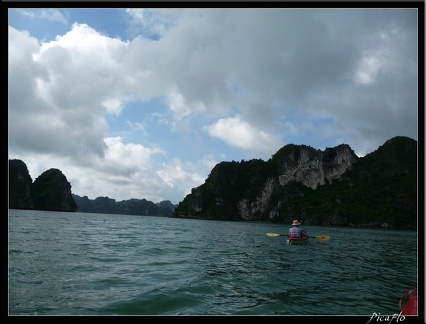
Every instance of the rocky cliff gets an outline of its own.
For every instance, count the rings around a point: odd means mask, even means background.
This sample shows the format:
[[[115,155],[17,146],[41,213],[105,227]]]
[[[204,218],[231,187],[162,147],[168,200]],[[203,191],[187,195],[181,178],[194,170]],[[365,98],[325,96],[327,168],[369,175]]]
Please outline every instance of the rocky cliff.
[[[34,208],[31,196],[31,191],[32,179],[28,171],[26,164],[20,160],[14,159],[9,161],[9,208],[20,209],[32,209]]]
[[[77,210],[77,206],[72,197],[71,190],[71,185],[67,180],[65,176],[60,170],[52,168],[42,173],[33,183],[30,176],[26,165],[22,160],[9,160],[9,208],[14,209],[30,209],[56,211],[64,211],[73,212]]]
[[[341,145],[335,148],[322,151],[303,145],[291,145],[282,148],[267,162],[256,160],[237,162],[222,162],[214,167],[204,185],[192,190],[191,195],[186,197],[184,201],[177,210],[174,216],[181,217],[198,218],[199,216],[214,219],[220,214],[222,219],[253,221],[267,221],[279,215],[280,206],[288,200],[296,197],[303,196],[304,187],[315,189],[320,185],[331,182],[335,179],[339,179],[342,174],[352,167],[358,158],[348,145]],[[293,183],[297,183],[302,186],[286,186]],[[186,202],[189,208],[183,208]]]
[[[289,223],[294,218],[302,219],[305,224],[336,225],[390,224],[396,227],[407,227],[412,228],[416,226],[417,186],[417,141],[404,137],[397,137],[388,141],[375,152],[360,159],[348,145],[344,144],[321,151],[305,145],[287,145],[282,148],[266,162],[260,160],[221,162],[214,167],[204,184],[192,190],[177,207],[174,212],[173,217],[228,220],[283,222]]]
[[[322,185],[328,183],[332,183],[333,179],[339,179],[341,175],[351,168],[358,158],[353,151],[348,145],[343,144],[333,148],[328,148],[324,151],[314,149],[305,145],[297,146],[292,145],[283,148],[283,152],[279,151],[272,158],[274,163],[278,165],[278,177],[279,185],[284,186],[293,180],[315,190],[318,185]]]

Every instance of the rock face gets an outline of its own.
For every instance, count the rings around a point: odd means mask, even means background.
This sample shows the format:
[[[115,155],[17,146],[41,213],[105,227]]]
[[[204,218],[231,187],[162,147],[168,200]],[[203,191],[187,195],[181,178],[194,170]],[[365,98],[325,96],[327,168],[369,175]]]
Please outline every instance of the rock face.
[[[282,187],[291,181],[295,181],[301,183],[309,188],[316,189],[318,185],[322,185],[328,183],[332,183],[333,179],[339,179],[341,175],[351,168],[358,158],[353,151],[348,145],[343,144],[331,149],[327,148],[324,152],[303,145],[298,148],[295,148],[281,158],[281,165],[278,169],[279,174],[278,177],[279,183]]]
[[[14,159],[9,161],[9,208],[20,209],[33,209],[34,207],[32,201],[31,194],[31,190],[32,180],[27,168],[26,164],[20,160]]]
[[[72,197],[71,190],[71,186],[61,171],[53,168],[46,171],[42,174],[33,182],[30,178],[26,164],[20,160],[9,160],[9,208],[14,209],[30,209],[54,211],[64,211],[73,212],[77,210],[77,206]]]
[[[307,188],[315,189],[320,185],[331,183],[352,167],[358,158],[351,148],[347,145],[343,145],[323,151],[303,145],[294,145],[290,144],[281,149],[267,162],[260,160],[253,160],[245,162],[222,162],[214,167],[204,185],[194,189],[190,196],[185,197],[184,202],[178,207],[174,216],[181,217],[197,218],[200,216],[214,219],[219,215],[227,220],[267,221],[277,216],[282,205],[289,200],[303,195]]]
[[[287,145],[277,151],[269,161],[255,160],[236,162],[221,162],[214,167],[204,184],[192,190],[174,210],[173,217],[225,220],[260,221],[283,223],[291,223],[292,218],[302,220],[304,224],[323,225],[379,227],[386,223],[399,228],[416,228],[417,221],[417,142],[409,138],[400,136],[389,140],[377,150],[360,159],[348,145],[344,144],[321,151],[305,145]]]

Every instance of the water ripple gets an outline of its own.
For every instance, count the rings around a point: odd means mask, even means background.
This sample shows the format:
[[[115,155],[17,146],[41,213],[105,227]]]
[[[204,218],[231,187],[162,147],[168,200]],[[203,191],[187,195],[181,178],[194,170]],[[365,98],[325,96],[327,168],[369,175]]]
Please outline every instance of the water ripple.
[[[272,238],[264,235],[269,232],[283,232],[282,225],[171,219],[162,217],[154,217],[10,210],[9,219],[9,313],[13,315],[370,315],[374,313],[393,314],[399,311],[399,297],[417,283],[417,235],[413,232],[317,227],[306,228],[313,235],[330,235],[332,239],[323,243],[312,238],[307,246],[287,246],[283,237]]]

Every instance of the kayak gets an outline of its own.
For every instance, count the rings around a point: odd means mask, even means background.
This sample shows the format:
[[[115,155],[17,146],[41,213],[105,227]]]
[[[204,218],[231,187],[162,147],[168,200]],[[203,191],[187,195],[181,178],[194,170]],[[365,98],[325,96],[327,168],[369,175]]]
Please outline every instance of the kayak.
[[[331,237],[327,235],[311,236],[305,236],[301,238],[297,238],[289,237],[289,235],[282,234],[276,233],[266,233],[267,236],[272,237],[287,236],[286,241],[287,245],[303,245],[308,243],[310,237],[311,238],[316,238],[318,243],[319,242],[328,242],[329,238]]]
[[[417,315],[417,304],[418,306],[417,299],[417,287],[416,287],[412,289],[403,294],[399,302],[400,309],[401,311],[401,315]]]
[[[303,237],[301,238],[288,238],[286,239],[286,243],[289,245],[302,245],[306,244],[309,240],[309,237]]]

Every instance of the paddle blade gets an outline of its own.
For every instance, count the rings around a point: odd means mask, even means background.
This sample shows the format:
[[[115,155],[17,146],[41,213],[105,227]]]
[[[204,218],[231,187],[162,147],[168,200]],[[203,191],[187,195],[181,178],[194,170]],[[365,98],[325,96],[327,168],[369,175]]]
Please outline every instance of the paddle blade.
[[[281,236],[281,234],[275,233],[266,233],[267,236],[274,237]]]
[[[326,235],[318,235],[320,236],[315,236],[316,239],[321,240],[329,240],[330,238],[330,236]]]

